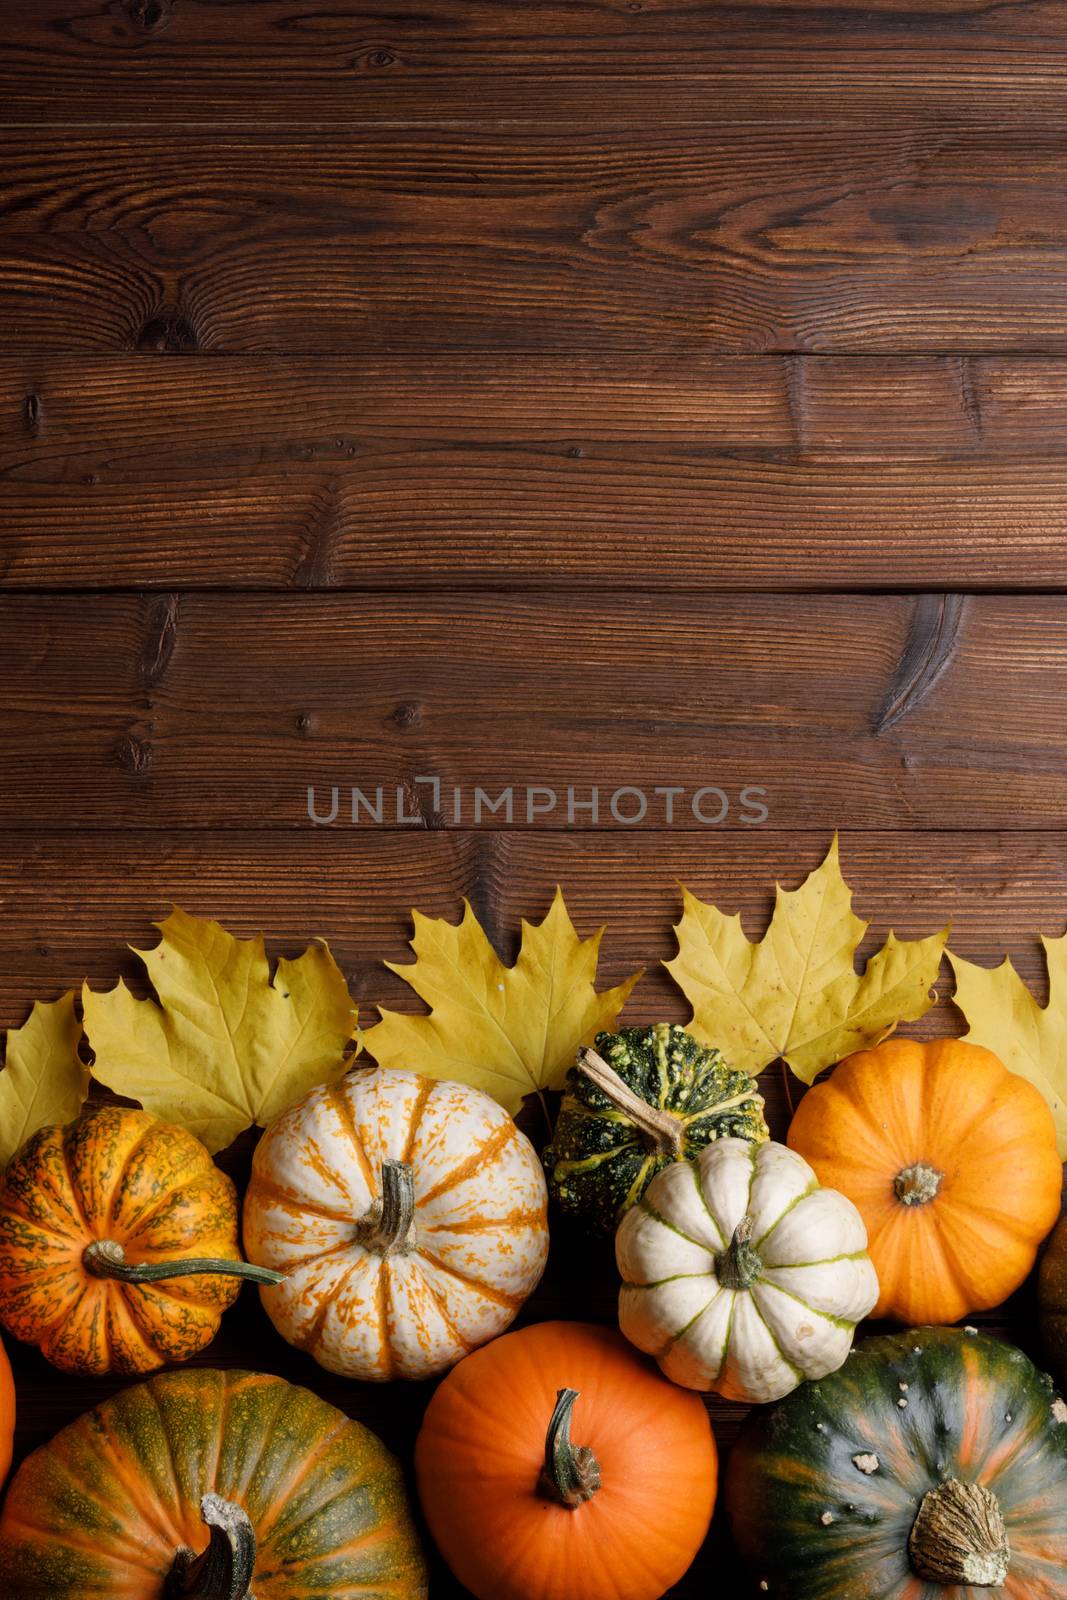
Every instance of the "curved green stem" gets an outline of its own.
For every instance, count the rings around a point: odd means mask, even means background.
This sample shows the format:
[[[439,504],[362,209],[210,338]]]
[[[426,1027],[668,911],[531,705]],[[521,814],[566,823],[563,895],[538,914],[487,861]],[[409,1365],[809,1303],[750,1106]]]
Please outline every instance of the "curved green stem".
[[[180,1277],[204,1274],[235,1277],[265,1285],[277,1285],[283,1281],[284,1274],[243,1261],[223,1258],[184,1258],[155,1263],[127,1263],[123,1246],[117,1240],[95,1240],[84,1249],[82,1260],[86,1270],[94,1276],[134,1284],[152,1283]]]
[[[751,1243],[754,1219],[747,1213],[737,1225],[729,1246],[716,1257],[716,1275],[722,1287],[735,1291],[748,1290],[758,1281],[763,1271],[763,1260]]]
[[[540,1480],[541,1491],[567,1508],[572,1510],[591,1499],[601,1486],[601,1466],[590,1448],[573,1444],[570,1435],[570,1426],[575,1402],[580,1392],[566,1388],[558,1391],[556,1404],[547,1429],[544,1464]]]
[[[254,1600],[250,1588],[256,1561],[256,1537],[251,1521],[241,1507],[215,1494],[207,1494],[200,1502],[201,1515],[210,1532],[209,1545],[200,1555],[185,1546],[178,1550],[166,1582],[166,1594],[169,1600]]]

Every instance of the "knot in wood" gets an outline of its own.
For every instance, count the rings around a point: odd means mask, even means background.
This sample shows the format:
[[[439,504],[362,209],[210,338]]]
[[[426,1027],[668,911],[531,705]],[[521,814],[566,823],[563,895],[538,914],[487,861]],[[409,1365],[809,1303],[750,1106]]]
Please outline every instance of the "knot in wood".
[[[197,350],[199,343],[196,331],[189,319],[176,310],[165,309],[146,321],[137,337],[137,349],[141,351],[155,351],[161,353],[187,353]]]
[[[148,31],[156,29],[168,19],[170,10],[169,0],[127,0],[125,7],[126,14],[132,22]]]

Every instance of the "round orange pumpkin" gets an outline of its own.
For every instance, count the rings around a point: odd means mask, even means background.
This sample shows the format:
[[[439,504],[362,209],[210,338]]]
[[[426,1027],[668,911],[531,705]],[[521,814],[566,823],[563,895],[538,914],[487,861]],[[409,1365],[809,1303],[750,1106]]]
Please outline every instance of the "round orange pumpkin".
[[[15,1337],[39,1346],[48,1360],[63,1370],[88,1374],[141,1373],[190,1358],[210,1341],[239,1290],[241,1277],[276,1284],[280,1275],[242,1262],[239,1248],[235,1187],[193,1135],[137,1110],[103,1107],[88,1111],[68,1126],[43,1128],[13,1157],[0,1181],[0,1321]]]
[[[873,1316],[894,1318],[908,1324],[948,1324],[974,1312],[998,1306],[1026,1279],[1059,1213],[1062,1174],[1052,1113],[1040,1093],[984,1048],[954,1039],[927,1042],[895,1039],[845,1059],[826,1082],[815,1086],[801,1101],[788,1135],[788,1143],[812,1165],[821,1183],[848,1195],[863,1216],[881,1291]]]
[[[428,1408],[416,1446],[416,1471],[422,1506],[433,1537],[459,1581],[480,1600],[657,1600],[689,1567],[706,1535],[715,1500],[718,1460],[707,1414],[696,1394],[668,1383],[613,1330],[575,1323],[543,1323],[506,1335],[465,1358],[440,1385]]]

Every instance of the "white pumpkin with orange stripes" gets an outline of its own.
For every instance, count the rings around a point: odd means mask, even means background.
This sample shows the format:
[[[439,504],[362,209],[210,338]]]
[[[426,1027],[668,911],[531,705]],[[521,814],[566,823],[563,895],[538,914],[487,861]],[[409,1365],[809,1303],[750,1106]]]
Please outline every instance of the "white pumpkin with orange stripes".
[[[338,1083],[315,1090],[271,1124],[258,1145],[244,1207],[244,1243],[249,1260],[285,1273],[284,1282],[263,1292],[263,1304],[279,1333],[331,1371],[361,1380],[420,1379],[442,1371],[505,1330],[542,1275],[548,1251],[547,1196],[543,1169],[532,1146],[497,1102],[474,1088],[398,1069],[356,1069]]]

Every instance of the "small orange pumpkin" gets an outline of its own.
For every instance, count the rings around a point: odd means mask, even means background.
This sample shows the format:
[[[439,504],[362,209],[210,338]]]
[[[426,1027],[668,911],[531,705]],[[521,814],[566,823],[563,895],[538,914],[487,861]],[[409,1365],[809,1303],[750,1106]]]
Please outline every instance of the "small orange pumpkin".
[[[89,1110],[67,1127],[44,1127],[13,1158],[0,1181],[0,1321],[15,1337],[39,1346],[48,1360],[63,1370],[88,1374],[149,1372],[167,1363],[187,1360],[209,1342],[239,1291],[241,1277],[273,1285],[281,1275],[243,1263],[238,1247],[236,1195],[231,1180],[214,1165],[206,1148],[191,1134],[139,1110],[105,1107]]]
[[[892,1317],[908,1324],[948,1324],[974,1312],[998,1306],[1029,1276],[1039,1247],[1059,1216],[1062,1174],[1052,1113],[1040,1093],[987,1049],[955,1039],[928,1042],[894,1039],[845,1059],[827,1082],[815,1086],[801,1101],[788,1135],[788,1144],[810,1163],[822,1183],[848,1195],[863,1216],[881,1289],[874,1317]]]
[[[433,1538],[459,1581],[481,1600],[657,1600],[688,1569],[706,1534],[715,1500],[718,1460],[707,1414],[697,1394],[668,1383],[612,1329],[562,1322],[533,1325],[500,1338],[465,1358],[440,1385],[428,1407],[415,1450],[420,1498]]]

